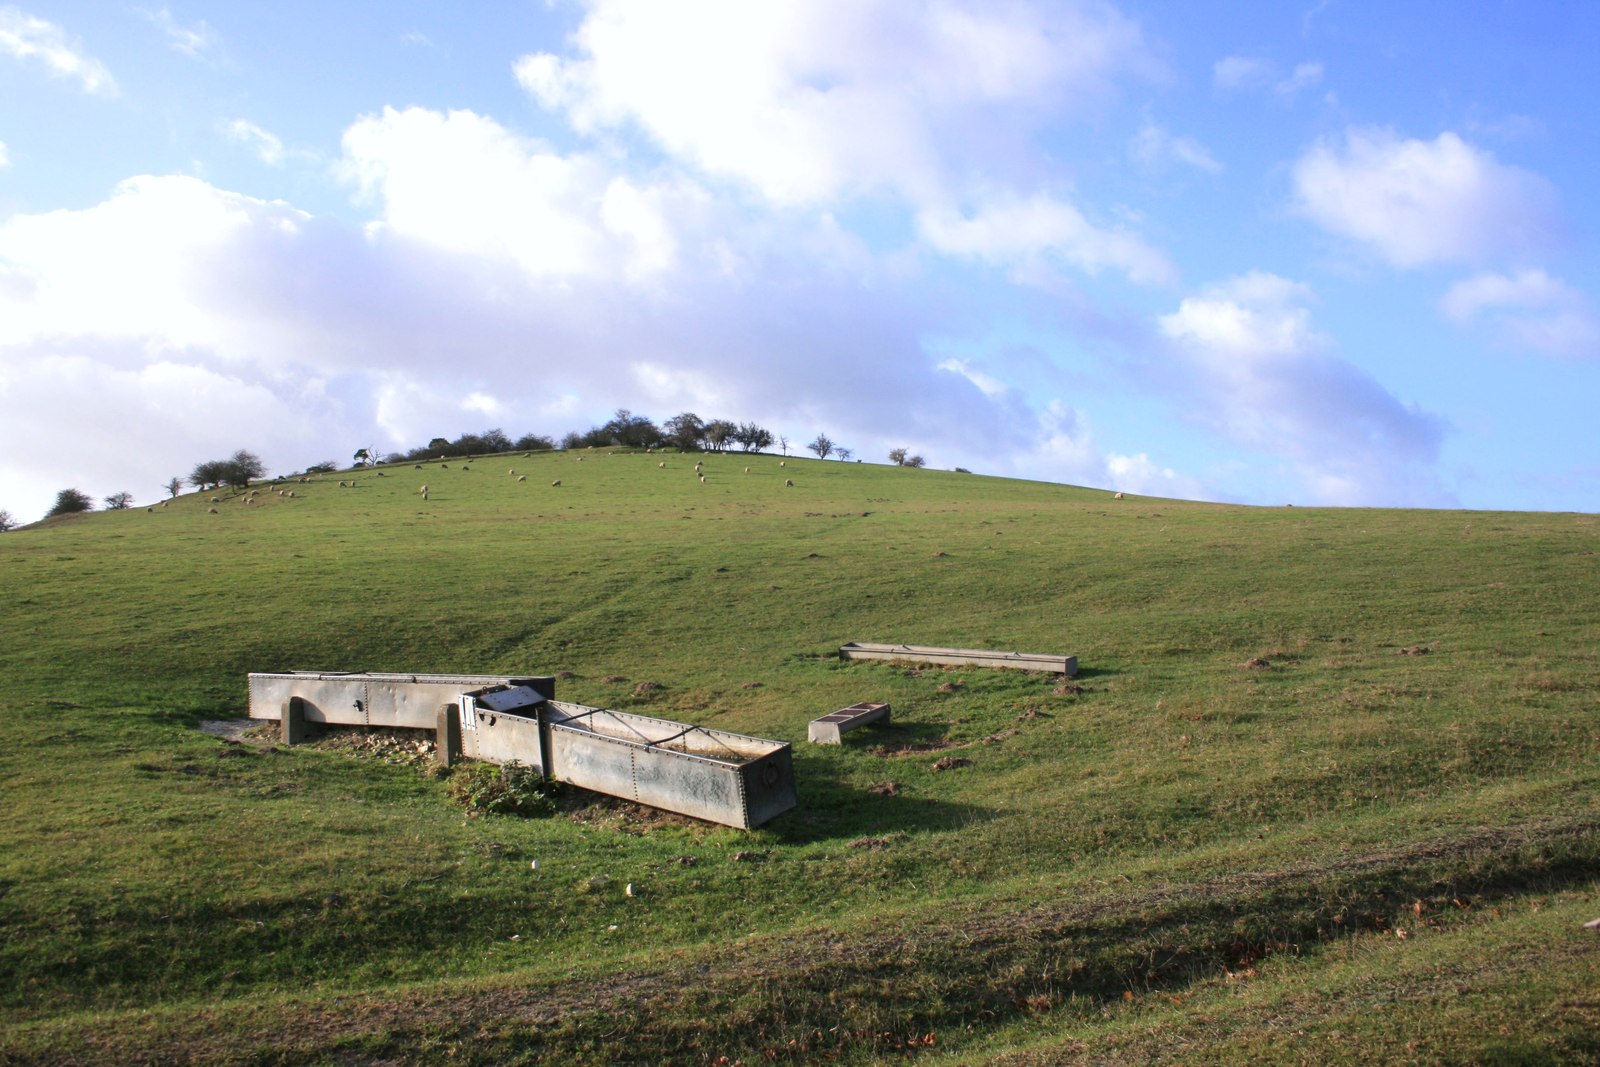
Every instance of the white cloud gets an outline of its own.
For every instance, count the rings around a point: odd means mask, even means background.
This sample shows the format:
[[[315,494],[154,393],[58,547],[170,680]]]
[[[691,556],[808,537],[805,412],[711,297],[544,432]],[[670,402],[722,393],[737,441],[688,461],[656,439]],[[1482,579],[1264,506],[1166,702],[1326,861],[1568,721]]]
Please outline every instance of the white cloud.
[[[361,120],[346,130],[340,171],[380,212],[382,230],[455,253],[515,261],[529,276],[554,279],[622,274],[637,278],[664,272],[677,262],[677,223],[693,224],[705,200],[696,188],[682,180],[647,186],[615,174],[605,161],[581,155],[562,155],[541,144],[513,134],[492,120],[468,111],[439,112],[416,108],[400,111],[389,108]]]
[[[53,76],[75,78],[84,90],[93,94],[110,97],[117,95],[117,85],[109,70],[99,61],[88,55],[74,42],[69,42],[62,27],[30,15],[13,6],[0,7],[0,53],[7,53],[19,59],[35,59],[45,64]]]
[[[1258,271],[1228,281],[1182,301],[1176,311],[1160,318],[1160,327],[1181,362],[1174,367],[1190,400],[1190,417],[1243,444],[1280,456],[1320,502],[1347,505],[1412,501],[1430,479],[1444,430],[1440,419],[1397,400],[1366,373],[1333,353],[1331,342],[1312,328],[1305,285]]]
[[[8,168],[11,164],[9,154],[5,142],[0,141],[0,169]]]
[[[1282,99],[1290,100],[1304,90],[1321,83],[1324,73],[1324,65],[1317,61],[1305,61],[1297,64],[1287,76],[1281,75],[1279,67],[1274,61],[1259,57],[1229,56],[1213,63],[1213,85],[1219,91],[1227,93],[1261,90],[1269,88]]]
[[[1467,326],[1485,322],[1504,345],[1562,356],[1592,358],[1600,355],[1600,322],[1590,301],[1577,289],[1539,269],[1525,269],[1513,274],[1483,273],[1455,284],[1441,301],[1441,310],[1460,325]]]
[[[573,39],[577,59],[543,53],[521,57],[514,68],[520,83],[546,107],[564,111],[580,133],[627,125],[641,129],[662,149],[708,174],[737,181],[778,205],[813,204],[874,190],[892,190],[920,204],[944,199],[952,172],[969,166],[975,148],[994,142],[998,129],[1026,128],[1104,95],[1118,78],[1155,72],[1137,25],[1098,0],[1076,0],[1044,6],[1020,1],[998,8],[960,0],[794,0],[758,4],[713,0],[667,6],[594,0]]]
[[[1222,172],[1223,167],[1202,145],[1190,138],[1173,135],[1162,127],[1147,118],[1130,145],[1130,155],[1136,161],[1148,167],[1160,169],[1172,163],[1182,164],[1213,174]]]
[[[1396,267],[1412,267],[1439,262],[1475,262],[1541,247],[1552,242],[1557,227],[1554,191],[1545,180],[1528,171],[1502,163],[1448,131],[1431,141],[1403,139],[1387,128],[1351,128],[1341,142],[1319,141],[1293,165],[1297,209],[1321,227],[1372,247]]]
[[[250,147],[261,161],[271,166],[281,166],[285,159],[286,152],[283,142],[275,135],[252,122],[241,118],[224,124],[222,130],[229,140]]]
[[[1144,284],[1169,282],[1176,274],[1167,256],[1132,234],[1093,225],[1074,205],[1042,193],[1025,199],[1001,195],[969,215],[953,211],[924,211],[917,217],[918,232],[931,247],[946,254],[977,258],[990,263],[1021,262],[1040,255],[1065,262],[1092,275],[1108,268],[1122,272],[1133,282]]]
[[[173,49],[193,58],[200,58],[202,54],[216,45],[218,38],[213,28],[204,19],[190,26],[179,25],[167,7],[157,9],[144,9],[140,12],[167,35],[170,45]]]
[[[1276,65],[1269,60],[1256,57],[1228,56],[1213,64],[1213,83],[1219,90],[1236,91],[1260,88],[1273,82],[1277,75]]]
[[[1282,97],[1291,98],[1305,89],[1313,87],[1321,82],[1324,72],[1323,64],[1319,62],[1303,62],[1296,65],[1289,76],[1276,82],[1273,87],[1275,93]]]

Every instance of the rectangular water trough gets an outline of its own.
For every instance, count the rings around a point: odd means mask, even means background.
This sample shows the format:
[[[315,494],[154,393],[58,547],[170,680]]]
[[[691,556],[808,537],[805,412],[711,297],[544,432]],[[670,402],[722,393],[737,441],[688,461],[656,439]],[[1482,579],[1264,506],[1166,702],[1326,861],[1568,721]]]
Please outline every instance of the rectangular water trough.
[[[1076,656],[907,645],[848,642],[839,648],[840,659],[920,662],[938,665],[969,665],[1075,675],[1077,671]]]
[[[713,822],[744,828],[756,827],[796,805],[796,796],[790,744],[612,710],[549,700],[541,712],[550,770],[558,780]]]

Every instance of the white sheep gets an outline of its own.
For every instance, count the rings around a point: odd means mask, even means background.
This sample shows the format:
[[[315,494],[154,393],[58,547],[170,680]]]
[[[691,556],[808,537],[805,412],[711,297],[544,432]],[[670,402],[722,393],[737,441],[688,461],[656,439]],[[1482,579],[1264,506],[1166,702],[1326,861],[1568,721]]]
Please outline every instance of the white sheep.
[[[780,461],[780,467],[786,467],[786,460],[784,461]]]
[[[706,477],[703,474],[699,474],[699,480],[703,485],[706,481]]]
[[[1124,499],[1124,494],[1121,492],[1117,492],[1113,495],[1115,500],[1120,500]]]
[[[212,507],[207,510],[211,514],[219,514],[217,508]]]
[[[785,479],[785,487],[792,487],[795,485],[791,479]]]
[[[513,476],[517,474],[514,468],[508,468],[508,474]]]
[[[749,466],[745,466],[747,467],[744,467],[744,473],[746,474],[750,473],[751,469]]]
[[[528,476],[524,475],[520,475],[516,478],[518,482],[526,482]]]
[[[558,487],[562,484],[560,479],[556,479],[551,483],[552,487]]]
[[[662,469],[666,469],[667,464],[663,461],[657,465]]]

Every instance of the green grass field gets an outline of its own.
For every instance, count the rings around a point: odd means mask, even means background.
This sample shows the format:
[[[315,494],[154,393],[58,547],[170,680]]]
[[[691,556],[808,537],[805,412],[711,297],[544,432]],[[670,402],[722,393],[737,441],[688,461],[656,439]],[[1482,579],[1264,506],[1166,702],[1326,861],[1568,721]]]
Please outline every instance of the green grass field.
[[[1567,1062],[1600,1059],[1600,938],[1580,927],[1600,911],[1600,516],[1221,507],[934,471],[737,455],[665,457],[594,450],[365,471],[263,490],[250,506],[229,492],[182,496],[165,508],[84,515],[0,536],[0,1062],[884,1062]],[[755,832],[715,827],[571,794],[550,818],[471,817],[420,769],[323,747],[228,743],[197,730],[200,721],[243,716],[249,670],[569,673],[559,697],[794,742],[800,806]],[[834,651],[850,639],[1076,654],[1076,693],[1050,675],[841,662]],[[805,743],[809,719],[863,699],[892,702],[894,723],[825,748]]]

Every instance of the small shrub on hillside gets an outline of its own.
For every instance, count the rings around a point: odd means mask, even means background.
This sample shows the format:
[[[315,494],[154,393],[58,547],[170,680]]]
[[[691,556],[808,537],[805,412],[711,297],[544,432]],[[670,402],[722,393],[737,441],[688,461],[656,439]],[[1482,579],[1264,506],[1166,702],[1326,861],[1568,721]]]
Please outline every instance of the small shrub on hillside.
[[[46,517],[90,511],[93,507],[92,501],[87,495],[76,489],[65,489],[59,491],[54,505],[47,513]]]
[[[556,783],[547,781],[535,770],[514,761],[503,766],[481,763],[465,764],[452,775],[447,788],[449,795],[472,812],[519,815],[525,817],[547,816],[555,812]]]

